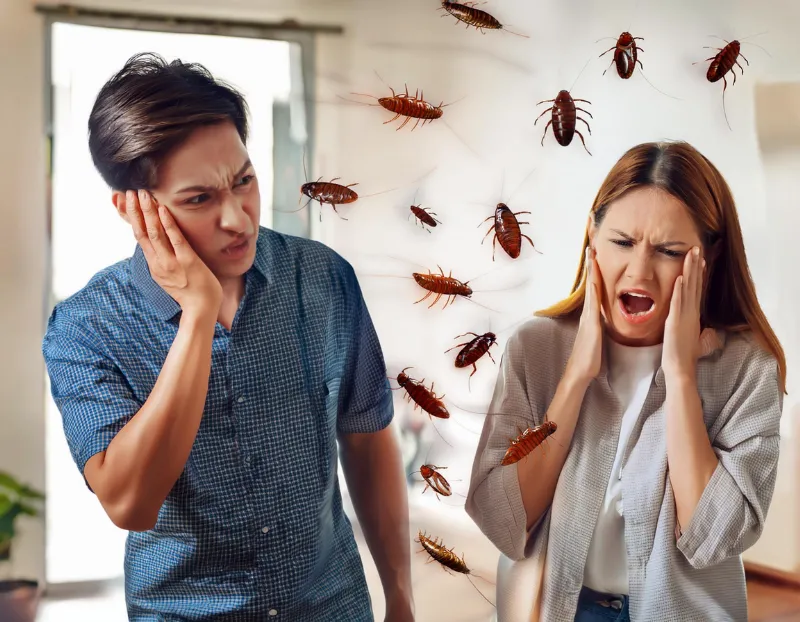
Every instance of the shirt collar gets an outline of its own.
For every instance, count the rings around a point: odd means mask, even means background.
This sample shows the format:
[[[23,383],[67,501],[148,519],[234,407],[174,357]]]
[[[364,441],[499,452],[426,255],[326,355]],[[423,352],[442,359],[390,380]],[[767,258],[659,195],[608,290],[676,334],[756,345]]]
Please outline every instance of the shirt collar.
[[[137,244],[133,255],[130,260],[130,267],[133,281],[153,308],[158,318],[164,321],[168,321],[175,317],[181,310],[178,304],[152,277],[141,246]],[[274,270],[273,243],[277,234],[265,227],[260,226],[256,245],[256,252],[253,265],[248,272],[254,271],[259,274],[269,283],[273,283]]]

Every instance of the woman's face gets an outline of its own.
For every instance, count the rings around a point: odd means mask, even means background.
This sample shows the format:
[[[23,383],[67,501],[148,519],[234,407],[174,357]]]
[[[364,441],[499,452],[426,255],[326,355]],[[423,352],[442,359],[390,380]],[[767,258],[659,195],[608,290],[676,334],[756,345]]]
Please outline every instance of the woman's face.
[[[595,228],[590,220],[590,243],[596,251],[596,258],[603,284],[602,301],[607,331],[614,340],[625,345],[643,346],[661,343],[675,281],[682,272],[686,253],[696,246],[703,250],[701,241],[691,216],[682,202],[663,190],[649,187],[632,190],[610,205],[599,227]]]
[[[191,246],[213,273],[223,282],[237,279],[252,266],[255,256],[260,216],[260,195],[255,173],[245,146],[233,123],[221,123],[196,129],[187,140],[166,157],[159,167],[159,185],[150,191],[161,205],[166,206]],[[249,241],[244,253],[228,254],[226,247],[245,240]]]

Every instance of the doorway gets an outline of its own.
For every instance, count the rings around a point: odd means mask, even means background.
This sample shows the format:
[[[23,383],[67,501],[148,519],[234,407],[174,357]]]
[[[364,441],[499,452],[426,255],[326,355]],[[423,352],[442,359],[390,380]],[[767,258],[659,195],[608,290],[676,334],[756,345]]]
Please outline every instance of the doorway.
[[[298,187],[303,183],[302,154],[310,150],[311,120],[307,91],[313,39],[306,32],[283,38],[266,33],[264,37],[227,35],[218,27],[214,35],[171,31],[178,26],[165,20],[163,30],[144,28],[108,17],[101,20],[79,19],[70,21],[48,16],[48,133],[50,140],[50,232],[49,259],[50,270],[47,317],[55,304],[81,289],[95,273],[132,255],[136,244],[129,227],[119,217],[111,203],[111,192],[95,169],[87,145],[88,116],[100,87],[131,57],[139,52],[154,52],[169,60],[197,62],[244,94],[251,111],[248,150],[258,173],[261,192],[261,225],[286,233],[309,238],[309,210],[287,213],[296,202]],[[76,468],[66,442],[60,413],[52,399],[46,371],[46,580],[48,584],[69,584],[113,580],[122,577],[126,531],[115,528]]]

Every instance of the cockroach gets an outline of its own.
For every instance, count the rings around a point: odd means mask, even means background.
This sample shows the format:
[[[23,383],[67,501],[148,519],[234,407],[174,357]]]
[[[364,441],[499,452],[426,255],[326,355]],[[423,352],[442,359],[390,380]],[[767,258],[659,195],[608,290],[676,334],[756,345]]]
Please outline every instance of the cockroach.
[[[544,421],[542,425],[537,426],[533,428],[528,428],[514,439],[511,439],[511,443],[502,460],[501,465],[506,466],[517,462],[529,454],[540,445],[551,435],[557,430],[557,423],[550,421]]]
[[[417,304],[424,301],[432,294],[436,294],[435,298],[427,308],[432,308],[442,296],[446,297],[443,310],[448,304],[452,304],[456,297],[460,296],[479,306],[495,313],[499,312],[470,298],[474,292],[468,283],[487,275],[490,271],[463,282],[452,276],[452,270],[449,275],[445,275],[441,266],[436,266],[440,269],[438,274],[431,273],[429,268],[428,273],[412,272],[411,276],[386,274],[371,274],[365,276],[372,276],[390,278],[414,279],[418,285],[428,292],[421,298],[413,303]],[[503,290],[503,288],[491,290],[480,290],[494,292]]]
[[[727,81],[724,75],[730,71],[734,79],[733,84],[735,85],[736,79],[736,75],[732,68],[737,65],[743,73],[743,68],[738,61],[738,57],[741,56],[749,66],[749,61],[740,53],[741,44],[737,39],[730,42],[726,42],[726,46],[722,48],[715,48],[704,45],[704,49],[710,49],[719,50],[715,56],[706,59],[703,62],[710,60],[712,61],[708,68],[706,75],[707,80],[712,83],[716,82],[722,79],[724,83],[723,92],[723,109],[726,121],[730,130],[730,126],[725,108],[725,93],[727,86]]]
[[[470,575],[478,576],[473,573],[466,564],[463,554],[460,557],[454,553],[452,549],[447,549],[441,541],[437,538],[432,539],[420,530],[416,541],[422,545],[423,549],[431,558],[428,562],[435,560],[444,568],[466,575],[471,584],[486,601],[495,606],[492,602],[488,600],[471,580]]]
[[[456,18],[455,26],[459,22],[466,23],[466,28],[473,27],[485,35],[485,30],[503,30],[509,33],[526,38],[529,36],[507,30],[494,16],[485,11],[475,8],[477,3],[473,2],[466,2],[460,3],[443,0],[439,9],[447,12],[441,16],[445,18],[448,14]]]
[[[338,216],[345,220],[349,220],[339,214],[337,210],[337,205],[349,204],[354,202],[359,198],[357,193],[350,188],[359,184],[355,183],[345,186],[333,182],[339,179],[338,177],[328,182],[318,181],[304,183],[301,187],[301,193],[310,198],[309,203],[314,200],[318,201],[320,205],[325,204],[330,204]],[[320,212],[320,222],[321,220],[321,210]]]
[[[512,212],[508,206],[502,202],[497,204],[494,215],[486,218],[479,226],[494,218],[494,222],[489,228],[481,243],[482,245],[488,235],[494,231],[492,260],[494,261],[496,245],[498,239],[504,251],[513,259],[518,258],[521,252],[522,238],[528,239],[535,251],[535,247],[530,237],[521,233],[520,226],[529,222],[518,222],[517,216],[523,214],[530,214],[530,211]]]
[[[448,276],[445,276],[441,267],[437,265],[441,274],[433,274],[429,272],[428,274],[417,273],[413,273],[413,277],[418,284],[429,292],[424,297],[414,303],[415,304],[423,301],[433,293],[437,294],[434,300],[428,308],[433,307],[443,295],[447,297],[443,309],[454,301],[457,296],[462,296],[468,299],[474,291],[468,286],[468,282],[462,282],[452,276],[452,270]]]
[[[614,51],[613,59],[609,67],[604,70],[603,75],[605,75],[611,65],[616,65],[616,70],[620,78],[625,79],[629,79],[634,73],[637,62],[641,70],[641,75],[650,86],[660,93],[673,99],[679,99],[662,91],[653,85],[644,73],[642,63],[638,56],[638,52],[644,52],[644,50],[636,45],[636,40],[645,40],[641,37],[634,37],[627,31],[620,34],[616,41],[615,45],[598,56],[601,57],[610,52]]]
[[[404,372],[412,367],[407,367],[402,370],[396,378],[399,385],[406,390],[409,400],[413,400],[415,404],[414,409],[418,406],[430,416],[445,419],[450,418],[450,414],[442,400],[443,396],[436,396],[434,392],[434,383],[432,383],[431,388],[427,389],[424,385],[424,380],[418,381],[411,378]]]
[[[439,469],[445,469],[448,467],[424,464],[420,468],[420,474],[426,482],[422,495],[430,488],[434,491],[438,500],[438,495],[447,496],[452,496],[452,491],[449,483],[439,471]]]
[[[481,335],[471,332],[467,332],[454,338],[456,339],[468,335],[474,335],[473,339],[467,343],[461,343],[446,350],[445,353],[449,352],[457,347],[464,346],[455,359],[455,368],[464,368],[473,365],[473,370],[470,374],[470,378],[477,370],[476,363],[484,354],[488,354],[493,363],[496,363],[491,355],[490,348],[497,343],[497,338],[494,332],[487,332]]]
[[[424,93],[417,90],[413,96],[409,94],[407,84],[405,84],[405,93],[396,94],[393,88],[389,87],[393,96],[377,97],[369,94],[357,93],[350,94],[376,99],[379,104],[367,104],[373,106],[380,106],[396,115],[382,124],[388,124],[402,116],[406,117],[396,130],[401,130],[411,119],[417,119],[412,132],[422,120],[423,125],[437,119],[442,118],[443,110],[447,105],[442,102],[437,106],[432,104],[424,99]]]
[[[549,102],[554,102],[553,106],[543,111],[536,120],[533,125],[547,112],[552,111],[552,116],[545,128],[541,142],[542,146],[548,128],[552,123],[553,133],[558,143],[563,146],[569,146],[575,134],[579,136],[587,153],[591,154],[585,144],[584,138],[576,126],[577,120],[583,121],[591,135],[591,130],[588,121],[577,115],[577,111],[584,112],[593,118],[589,112],[581,108],[576,107],[575,102],[592,103],[587,100],[573,99],[568,90],[561,90],[555,99],[539,101],[536,105]]]
[[[433,217],[438,215],[427,208],[423,208],[418,205],[410,205],[410,211],[422,225],[427,225],[430,227],[436,227],[437,223],[441,224],[441,221]],[[430,229],[427,230],[430,234]]]
[[[613,50],[614,52],[612,63],[616,65],[616,69],[620,78],[625,79],[629,79],[634,72],[636,63],[643,69],[642,63],[638,58],[637,52],[643,52],[643,49],[636,45],[635,40],[643,40],[643,37],[634,37],[628,32],[623,32],[618,38],[615,46],[611,48],[598,57],[601,57]],[[607,72],[608,68],[603,72],[603,76]]]
[[[707,71],[707,80],[713,83],[722,78],[726,85],[725,76],[728,71],[732,71],[734,66],[738,66],[743,74],[743,69],[738,62],[738,57],[741,56],[749,66],[749,61],[740,53],[741,44],[737,39],[730,42],[726,42],[725,48],[710,48],[706,45],[706,49],[715,49],[719,51],[715,56],[707,59],[712,61]],[[732,72],[734,77],[734,85],[735,83],[735,72]]]

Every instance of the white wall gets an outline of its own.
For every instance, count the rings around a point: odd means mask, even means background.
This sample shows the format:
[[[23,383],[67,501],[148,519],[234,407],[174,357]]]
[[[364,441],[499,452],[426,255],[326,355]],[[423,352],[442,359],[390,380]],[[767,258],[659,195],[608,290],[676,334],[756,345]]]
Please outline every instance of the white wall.
[[[1,0],[0,5],[0,175],[0,323],[0,339],[3,355],[0,365],[0,469],[9,470],[30,485],[44,490],[44,387],[43,364],[40,347],[43,325],[46,256],[45,145],[43,131],[43,49],[40,22],[32,13],[28,3],[21,0]],[[18,550],[13,559],[17,574],[44,577],[44,522],[25,521],[21,526]]]
[[[767,209],[765,174],[757,144],[753,92],[757,80],[799,80],[800,45],[788,24],[798,22],[799,12],[789,0],[758,3],[736,2],[583,2],[580,11],[571,3],[491,3],[484,6],[528,40],[501,32],[476,33],[439,17],[436,1],[378,2],[303,2],[266,14],[251,0],[219,9],[189,1],[159,6],[152,0],[136,3],[140,10],[177,10],[261,18],[292,17],[314,23],[343,23],[345,37],[322,36],[318,49],[319,132],[315,175],[357,182],[363,195],[400,188],[340,209],[345,222],[326,209],[319,236],[355,264],[392,373],[413,364],[413,376],[435,382],[439,393],[473,409],[484,407],[497,369],[483,359],[468,394],[465,389],[467,371],[452,369],[452,353],[443,355],[457,333],[505,327],[566,293],[573,278],[587,211],[601,181],[622,151],[639,142],[671,137],[689,140],[719,167],[733,188],[761,301],[770,319],[776,319],[783,281],[794,276],[785,265],[775,272],[782,251],[772,234],[793,207]],[[0,57],[0,70],[15,74],[14,95],[0,94],[0,133],[4,138],[0,166],[3,266],[14,266],[0,297],[16,301],[2,327],[15,366],[3,376],[4,416],[15,432],[0,440],[0,468],[22,458],[18,471],[39,485],[42,477],[42,367],[40,353],[45,190],[34,182],[44,166],[41,132],[41,28],[24,0],[3,0],[0,45],[15,50],[18,61]],[[461,299],[444,311],[412,304],[420,295],[412,280],[372,278],[366,274],[407,274],[415,268],[372,256],[392,254],[434,269],[436,264],[466,280],[499,266],[505,268],[474,282],[475,289],[494,289],[528,276],[530,285],[513,291],[475,294],[475,301],[501,311],[495,314]],[[382,95],[387,91],[372,71],[395,87],[423,88],[428,99],[453,103],[443,118],[480,156],[479,160],[440,122],[396,133],[381,109],[345,105],[335,97],[353,91]],[[514,210],[532,210],[526,230],[543,254],[535,256],[527,246],[516,265],[500,252],[492,265],[489,244],[479,245],[486,227],[478,227],[500,197],[501,178],[505,175],[504,199],[536,167],[535,171],[510,204]],[[574,87],[573,96],[590,100],[592,136],[586,136],[591,158],[576,141],[568,148],[558,147],[549,131],[543,148],[539,144],[544,123],[532,124],[543,108],[535,103],[571,86],[588,59],[593,59]],[[769,49],[772,59],[754,46],[742,46],[751,64],[725,95],[732,132],[722,118],[721,85],[704,81],[705,63],[690,65],[711,55],[712,33],[728,39],[768,31],[753,41]],[[625,28],[644,38],[641,59],[650,82],[682,102],[661,95],[637,75],[626,83],[604,71],[611,57],[595,58],[613,43],[596,39],[615,36]],[[455,448],[444,447],[450,476],[466,486],[476,438],[450,421],[439,428]],[[437,212],[443,224],[430,235],[404,220],[415,189],[410,183],[437,165],[416,198]],[[779,537],[772,547],[759,549],[755,561],[785,567],[800,566],[800,545],[788,556]],[[40,568],[41,547],[31,526],[23,548],[32,568]],[[787,499],[776,498],[775,505],[796,503],[799,487],[786,466]],[[796,338],[776,323],[780,337],[798,365]],[[474,428],[480,424],[454,409],[454,419]],[[798,385],[792,380],[787,406],[793,403]],[[398,414],[408,410],[397,395]],[[102,6],[128,6],[108,0]]]

